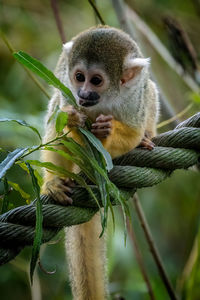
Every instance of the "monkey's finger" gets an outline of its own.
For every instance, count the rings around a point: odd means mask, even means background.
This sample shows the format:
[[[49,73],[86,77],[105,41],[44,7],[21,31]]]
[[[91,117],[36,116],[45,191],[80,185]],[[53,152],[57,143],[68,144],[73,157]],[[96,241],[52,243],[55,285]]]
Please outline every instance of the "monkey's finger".
[[[113,117],[112,115],[104,115],[103,114],[99,115],[96,119],[96,122],[103,122],[110,121],[114,118]]]
[[[72,205],[73,201],[72,198],[64,193],[60,193],[62,192],[58,193],[57,198],[60,204],[61,203],[63,205]]]
[[[61,184],[57,186],[59,187],[57,188],[59,188],[63,191],[68,193],[71,194],[73,193],[73,189],[71,187]]]
[[[60,109],[64,112],[67,112],[69,114],[74,115],[78,112],[77,111],[72,105],[66,105],[68,106],[64,106]]]
[[[50,189],[48,189],[48,191],[51,196],[55,201],[60,203],[64,205],[69,205],[70,203],[70,206],[73,202],[73,201],[70,196],[69,196],[63,192],[58,191],[54,191]]]
[[[92,128],[100,128],[98,129],[105,128],[111,128],[112,127],[112,123],[110,122],[97,122],[92,124]]]
[[[140,147],[150,150],[154,149],[155,145],[152,141],[146,138],[143,138],[141,142],[138,147]]]
[[[60,192],[55,195],[54,193],[53,197],[56,197],[57,202],[61,203],[62,205],[66,205],[65,206],[70,204],[70,206],[73,202],[73,201],[70,196],[69,196],[62,192]]]
[[[63,178],[61,179],[63,183],[63,184],[67,186],[72,187],[72,188],[76,186],[75,182],[73,182],[75,181],[69,178]]]
[[[103,129],[92,129],[91,131],[96,137],[101,138],[105,138],[110,134],[111,130],[110,128],[105,128]]]

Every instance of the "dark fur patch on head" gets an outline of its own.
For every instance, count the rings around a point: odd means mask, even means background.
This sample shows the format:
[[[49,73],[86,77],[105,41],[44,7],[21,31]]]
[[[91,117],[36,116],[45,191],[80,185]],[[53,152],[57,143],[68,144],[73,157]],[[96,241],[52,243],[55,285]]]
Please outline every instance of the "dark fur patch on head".
[[[139,50],[134,41],[126,34],[120,30],[111,27],[105,26],[100,26],[98,27],[92,28],[82,33],[74,38],[74,43],[69,55],[69,68],[70,70],[78,63],[83,60],[88,67],[93,64],[100,64],[106,72],[110,78],[112,84],[116,85],[121,77],[122,73],[122,69],[124,60],[127,54],[131,53],[136,57],[140,56]]]

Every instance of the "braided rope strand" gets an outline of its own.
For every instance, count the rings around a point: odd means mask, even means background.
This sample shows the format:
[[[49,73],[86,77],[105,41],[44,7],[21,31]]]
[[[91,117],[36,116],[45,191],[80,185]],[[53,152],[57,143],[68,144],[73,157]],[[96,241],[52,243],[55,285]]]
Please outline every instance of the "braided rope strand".
[[[152,186],[166,179],[176,169],[186,169],[200,162],[200,113],[198,113],[178,125],[175,129],[156,136],[153,140],[156,146],[152,151],[138,148],[134,149],[128,153],[114,160],[114,167],[109,174],[109,178],[121,189],[128,194],[132,195],[137,188]],[[50,197],[46,195],[41,195],[43,218],[43,242],[46,242],[53,238],[63,227],[83,223],[89,221],[98,210],[96,203],[84,188],[77,186],[74,189],[72,206],[63,206],[56,202]],[[7,212],[0,216],[0,266],[13,259],[27,245],[32,245],[34,236],[35,224],[35,214],[36,210],[35,201],[29,205],[18,207]],[[99,199],[99,192],[95,186],[91,186],[95,194]],[[111,204],[115,205],[120,204],[113,200]]]

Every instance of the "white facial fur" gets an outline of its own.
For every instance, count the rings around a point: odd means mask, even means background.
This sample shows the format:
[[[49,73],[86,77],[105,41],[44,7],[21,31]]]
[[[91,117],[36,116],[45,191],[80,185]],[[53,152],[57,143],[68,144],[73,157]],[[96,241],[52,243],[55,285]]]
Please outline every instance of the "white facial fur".
[[[103,69],[103,68],[95,64],[88,67],[86,65],[83,61],[82,62],[76,65],[70,73],[69,76],[71,84],[73,87],[73,93],[78,105],[80,105],[81,96],[80,98],[77,92],[81,89],[82,92],[96,92],[100,97],[98,101],[98,103],[99,103],[105,100],[106,95],[110,85],[110,81],[107,75]],[[96,84],[94,83],[94,79],[98,79],[100,83]],[[77,73],[80,77],[81,75],[81,81],[77,80]],[[95,106],[98,105],[97,103]],[[90,107],[87,108],[90,109]]]
[[[135,124],[139,121],[133,119],[137,114],[137,108],[141,100],[140,98],[141,96],[140,91],[142,87],[143,90],[144,78],[148,72],[148,67],[150,63],[150,58],[132,58],[132,54],[130,54],[125,58],[124,63],[123,70],[131,74],[127,81],[123,82],[119,80],[119,90],[113,90],[110,86],[110,81],[107,75],[101,66],[97,65],[93,65],[88,68],[84,61],[77,64],[69,75],[66,82],[71,90],[76,100],[78,105],[80,105],[80,99],[77,93],[78,89],[81,87],[86,90],[96,91],[100,96],[98,103],[92,106],[85,107],[81,107],[84,112],[90,117],[88,118],[95,119],[100,113],[107,114],[111,114],[117,119],[123,118],[127,120],[127,124]],[[93,75],[97,74],[102,76],[104,83],[100,86],[93,86],[90,81]],[[84,75],[86,80],[83,82],[77,82],[74,77],[77,71],[81,71]],[[63,46],[67,58],[73,45],[72,40]]]

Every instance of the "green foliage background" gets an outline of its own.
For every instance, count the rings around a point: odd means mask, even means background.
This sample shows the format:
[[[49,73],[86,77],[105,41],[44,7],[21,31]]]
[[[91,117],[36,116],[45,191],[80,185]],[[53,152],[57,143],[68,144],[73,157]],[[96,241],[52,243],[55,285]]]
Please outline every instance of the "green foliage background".
[[[169,179],[155,187],[140,190],[139,194],[154,237],[164,262],[168,274],[174,286],[179,287],[182,273],[196,237],[198,238],[200,199],[200,173],[193,170],[187,171],[176,171]],[[51,8],[50,1],[0,0],[0,26],[16,50],[23,50],[40,60],[50,69],[54,69],[62,47]],[[64,247],[64,235],[60,232],[59,242],[51,245],[42,245],[41,260],[45,268],[50,271],[56,269],[56,273],[52,275],[47,275],[38,268],[34,280],[32,288],[29,282],[29,265],[31,249],[27,248],[14,260],[0,268],[0,283],[1,299],[27,299],[71,300],[71,298]],[[11,55],[1,39],[0,41],[0,117],[23,119],[43,133],[43,121],[48,101],[47,97],[41,92]],[[123,221],[119,209],[115,209],[116,217],[116,229],[113,234],[111,225],[108,231],[108,269],[110,284],[109,288],[112,293],[119,293],[127,299],[149,299],[146,288],[136,261],[131,242],[128,238],[126,248],[124,244],[123,233]],[[155,32],[165,45],[170,45],[161,19],[166,15],[176,16],[189,35],[199,57],[200,53],[199,37],[200,33],[200,17],[194,0],[159,0],[133,1],[127,1]],[[140,43],[145,45],[145,55],[152,57],[152,68],[173,109],[178,112],[186,106],[191,100],[191,92],[174,72],[166,65],[144,39]],[[69,1],[59,0],[59,6],[67,40],[71,39],[77,33],[95,24],[95,19],[92,9],[86,0],[82,1],[75,0]],[[16,124],[0,123],[0,147],[11,151],[17,147],[23,147],[38,144],[38,137],[29,130]],[[168,297],[159,276],[135,214],[132,206],[133,223],[156,298],[164,300]],[[33,199],[33,193],[31,181],[26,172],[14,166],[8,173],[8,180],[18,183],[31,196],[24,200],[17,191],[12,191],[9,195],[9,209],[23,204]],[[181,299],[196,300],[200,299],[200,282],[199,259],[197,259],[192,272],[183,285],[181,292]],[[119,26],[110,0],[96,1],[106,23],[113,26]],[[200,110],[200,105],[197,100],[184,118]],[[39,159],[38,154],[34,154],[30,159]],[[4,159],[5,153],[0,153],[0,159]],[[0,194],[4,193],[3,188],[0,184]],[[47,90],[51,93],[51,89],[46,85]]]

